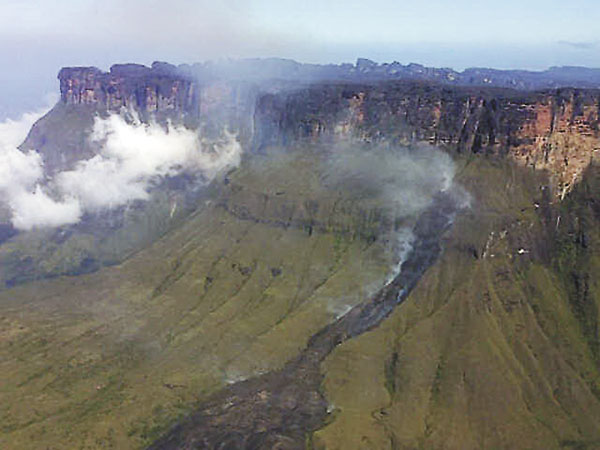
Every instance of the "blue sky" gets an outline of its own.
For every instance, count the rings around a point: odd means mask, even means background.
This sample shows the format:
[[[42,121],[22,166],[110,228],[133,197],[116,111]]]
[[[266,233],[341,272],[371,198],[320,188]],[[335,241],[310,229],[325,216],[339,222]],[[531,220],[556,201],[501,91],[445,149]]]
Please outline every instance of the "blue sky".
[[[457,0],[397,1],[387,0],[355,1],[224,0],[219,2],[202,0],[0,0],[0,56],[4,62],[0,76],[0,116],[40,103],[42,93],[57,90],[55,77],[60,67],[67,65],[95,65],[105,69],[115,62],[149,63],[157,59],[176,63],[228,57],[281,56],[309,62],[352,62],[359,56],[381,61],[415,62],[459,69],[472,66],[507,68],[541,69],[554,65],[580,65],[600,67],[600,0],[529,0],[479,1]]]

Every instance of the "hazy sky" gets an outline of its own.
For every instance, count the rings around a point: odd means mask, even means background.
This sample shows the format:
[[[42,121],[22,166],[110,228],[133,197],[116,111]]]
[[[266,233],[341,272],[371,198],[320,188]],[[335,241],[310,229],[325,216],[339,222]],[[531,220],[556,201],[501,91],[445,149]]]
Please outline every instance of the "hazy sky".
[[[309,62],[352,62],[358,57],[367,57],[380,62],[397,60],[402,63],[416,62],[459,69],[471,66],[541,69],[554,65],[580,65],[600,67],[600,0],[450,0],[403,1],[383,0],[358,1],[350,0],[247,0],[162,0],[0,0],[0,56],[3,62],[0,74],[0,117],[43,103],[42,93],[57,90],[56,74],[62,65],[95,65],[105,69],[115,62],[150,63],[156,59],[176,63],[228,57],[279,56]]]

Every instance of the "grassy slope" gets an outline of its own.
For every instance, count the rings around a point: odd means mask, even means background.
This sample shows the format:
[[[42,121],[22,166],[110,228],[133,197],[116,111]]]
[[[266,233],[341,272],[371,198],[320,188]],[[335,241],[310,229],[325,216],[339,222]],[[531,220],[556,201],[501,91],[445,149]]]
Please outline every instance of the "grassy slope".
[[[459,178],[474,194],[473,210],[459,219],[448,240],[445,254],[427,274],[407,300],[380,327],[337,348],[324,364],[324,389],[333,409],[332,422],[312,437],[314,448],[340,449],[479,448],[600,448],[600,360],[597,355],[600,258],[599,214],[594,215],[589,206],[600,197],[600,185],[596,170],[560,208],[562,223],[557,230],[555,216],[543,215],[533,202],[540,202],[540,185],[533,174],[478,157],[465,166]],[[585,249],[576,231],[586,232]],[[573,281],[576,274],[588,281],[585,285]],[[519,254],[521,248],[530,253]]]
[[[93,127],[95,115],[101,114],[101,110],[89,105],[68,105],[58,102],[47,114],[34,124],[20,149],[26,150],[36,150],[41,154],[44,161],[46,171],[52,173],[59,169],[72,168],[76,161],[94,156],[94,146],[87,140]]]
[[[0,245],[0,289],[27,281],[69,274],[89,272],[103,266],[123,261],[128,256],[151,243],[179,222],[190,212],[183,191],[169,188],[165,184],[152,191],[150,200],[129,205],[118,212],[104,213],[100,219],[96,216],[86,217],[79,225],[57,229],[38,229],[17,234]],[[71,169],[79,160],[94,156],[98,149],[89,140],[95,117],[106,113],[87,105],[65,105],[61,101],[34,125],[21,148],[25,150],[36,150],[42,155],[46,172],[52,174],[59,170]],[[0,206],[0,225],[10,223],[10,212]],[[178,208],[172,209],[175,203]]]
[[[149,201],[136,204],[133,208],[124,208],[121,217],[115,214],[117,224],[110,227],[108,218],[104,218],[105,226],[99,226],[93,223],[98,217],[87,218],[85,223],[59,229],[35,229],[17,234],[0,245],[0,289],[33,280],[90,272],[102,266],[114,264],[122,261],[137,251],[147,246],[183,220],[190,212],[182,198],[184,194],[177,192],[166,193],[161,191],[154,191]],[[174,204],[178,204],[174,214],[170,214]]]
[[[195,402],[227,383],[280,365],[302,347],[308,338],[347,306],[362,300],[386,277],[390,262],[379,243],[359,238],[375,219],[356,222],[353,214],[332,208],[343,200],[338,193],[319,193],[310,159],[292,159],[270,168],[263,163],[236,171],[219,189],[215,199],[157,242],[121,264],[92,274],[30,283],[0,292],[0,448],[139,448],[158,436],[175,418],[189,411]],[[264,175],[269,181],[265,188]]]

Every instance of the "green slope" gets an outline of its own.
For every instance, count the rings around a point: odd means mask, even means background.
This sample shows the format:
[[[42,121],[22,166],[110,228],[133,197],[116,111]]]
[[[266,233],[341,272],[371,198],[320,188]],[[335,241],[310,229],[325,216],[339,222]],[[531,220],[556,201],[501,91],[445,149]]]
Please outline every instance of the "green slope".
[[[591,167],[581,185],[560,205],[550,204],[543,194],[541,176],[492,160],[477,158],[466,164],[458,179],[475,195],[471,212],[460,217],[447,241],[445,254],[425,276],[407,300],[380,327],[338,347],[323,365],[325,377],[323,388],[332,406],[331,423],[314,434],[311,444],[318,449],[493,449],[600,448],[600,360],[598,356],[598,326],[600,263],[600,216],[597,202],[600,197],[599,169]]]
[[[388,276],[393,257],[373,235],[382,236],[383,215],[379,198],[355,198],[321,186],[314,153],[309,150],[291,156],[257,158],[213,185],[211,197],[176,229],[119,265],[102,269],[92,274],[31,282],[0,292],[0,448],[140,448],[158,436],[174,419],[190,411],[194,403],[230,382],[281,366],[303,346],[309,337],[343,311],[370,295]]]
[[[175,419],[191,411],[195,404],[228,383],[277,368],[296,354],[310,336],[343,311],[372,294],[388,275],[392,257],[385,249],[390,222],[381,199],[324,187],[317,149],[308,148],[299,153],[251,158],[240,169],[217,181],[194,213],[152,245],[118,265],[86,275],[31,282],[0,292],[0,448],[140,448],[156,439]],[[339,346],[323,364],[323,390],[331,404],[330,422],[312,436],[309,445],[319,449],[506,448],[600,448],[600,369],[598,324],[600,252],[599,170],[591,166],[583,182],[562,203],[554,202],[543,188],[545,176],[484,156],[460,159],[459,181],[473,194],[472,208],[461,216],[445,241],[445,254],[427,273],[407,300],[378,328]],[[94,252],[111,247],[104,241]]]

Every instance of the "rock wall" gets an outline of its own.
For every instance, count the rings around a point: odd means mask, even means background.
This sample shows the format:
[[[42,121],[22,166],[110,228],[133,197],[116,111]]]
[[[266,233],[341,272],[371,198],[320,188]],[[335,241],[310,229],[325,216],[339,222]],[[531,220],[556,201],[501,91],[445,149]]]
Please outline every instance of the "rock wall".
[[[544,71],[498,70],[483,68],[468,68],[461,73],[449,68],[428,67],[413,63],[405,65],[397,62],[379,64],[368,59],[360,58],[353,64],[304,64],[291,60],[273,58],[265,59],[250,59],[211,61],[189,65],[172,66],[166,63],[155,62],[150,70],[143,66],[130,64],[114,66],[118,72],[124,70],[130,75],[151,70],[156,75],[188,76],[200,80],[243,80],[257,82],[272,80],[300,82],[334,81],[371,82],[390,80],[417,80],[439,83],[451,86],[477,86],[511,88],[525,90],[553,89],[563,87],[592,88],[600,88],[600,69],[592,69],[580,67],[554,67]],[[88,68],[94,71],[101,73],[98,69]]]
[[[122,108],[131,108],[143,113],[166,112],[193,114],[198,111],[198,97],[197,86],[192,79],[174,67],[163,63],[154,63],[151,68],[135,64],[113,65],[108,73],[102,71],[94,67],[83,67],[63,68],[59,73],[58,78],[60,82],[61,100],[65,105],[94,105],[109,111],[118,111]]]
[[[550,171],[558,194],[562,196],[578,181],[591,160],[600,156],[600,91],[569,89],[529,93],[514,90],[494,89],[453,88],[416,82],[390,82],[370,85],[336,84],[314,86],[285,95],[267,95],[262,97],[257,106],[255,135],[257,148],[280,145],[299,139],[341,139],[350,137],[368,141],[386,140],[403,144],[420,141],[447,147],[460,152],[488,153],[508,156],[520,164]]]
[[[33,126],[21,149],[38,151],[42,156],[47,174],[51,175],[63,170],[71,170],[79,160],[91,158],[99,149],[88,139],[96,116],[126,111],[136,113],[142,121],[154,120],[159,123],[170,121],[192,128],[201,128],[202,135],[207,138],[220,137],[225,129],[236,133],[241,143],[247,147],[252,139],[252,123],[258,90],[255,84],[245,82],[214,79],[201,80],[187,71],[165,63],[155,63],[150,67],[132,64],[112,66],[109,72],[104,72],[94,67],[79,67],[63,68],[59,74],[61,98],[58,104]]]
[[[164,63],[154,63],[152,67],[130,64],[113,66],[107,74],[94,67],[64,68],[59,73],[62,103],[67,106],[84,105],[111,112],[126,108],[136,110],[143,118],[152,116],[180,119],[202,126],[207,134],[218,134],[224,127],[237,132],[245,146],[258,150],[269,145],[286,145],[298,139],[353,137],[368,141],[386,139],[405,144],[416,141],[424,141],[465,152],[483,152],[509,156],[520,164],[551,171],[557,194],[562,197],[578,181],[591,160],[600,154],[600,90],[572,88],[533,92],[491,87],[461,87],[421,81],[383,81],[364,83],[338,82],[334,83],[318,82],[309,85],[289,82],[239,81],[229,72],[216,75],[203,66],[177,67]],[[358,69],[366,64],[359,60]]]

